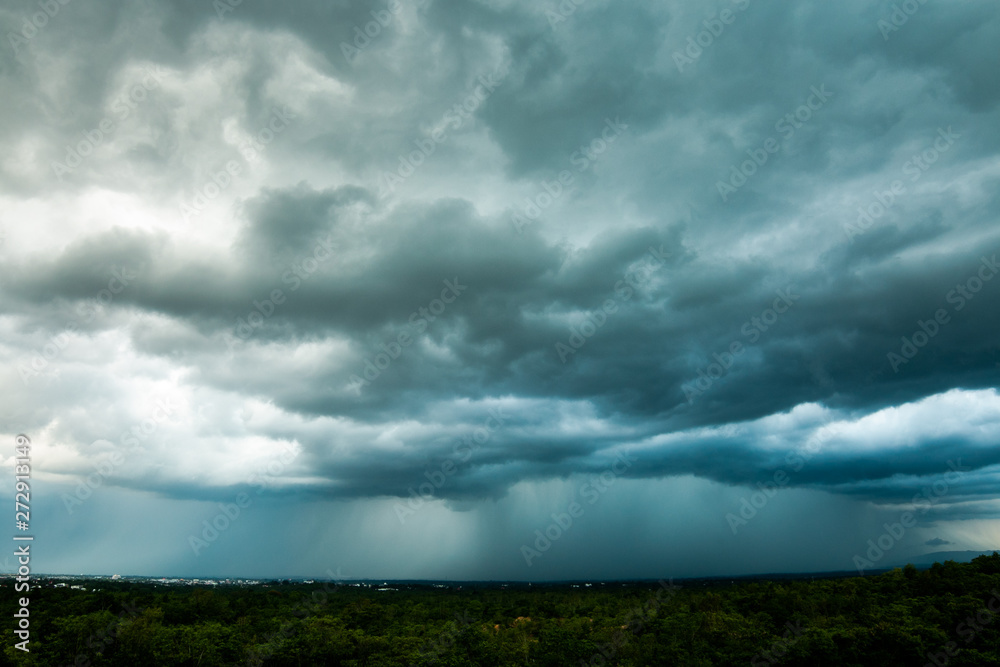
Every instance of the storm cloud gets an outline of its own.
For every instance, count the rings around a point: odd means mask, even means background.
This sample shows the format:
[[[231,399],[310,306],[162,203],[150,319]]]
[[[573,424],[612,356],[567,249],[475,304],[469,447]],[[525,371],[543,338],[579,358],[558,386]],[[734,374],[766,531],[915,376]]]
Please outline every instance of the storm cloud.
[[[412,0],[384,3],[69,2],[56,10],[19,0],[0,9],[0,232],[0,346],[4,437],[27,433],[52,520],[44,530],[52,571],[227,574],[308,575],[342,564],[355,576],[505,578],[625,577],[853,568],[851,557],[907,506],[920,517],[900,552],[997,547],[1000,510],[999,188],[1000,88],[991,66],[1000,32],[1000,10],[980,2],[764,3],[751,0],[645,3]],[[587,509],[537,563],[525,562],[522,550],[575,500]],[[203,527],[242,493],[250,500],[230,529],[207,541]],[[125,548],[112,538],[123,525],[148,538]],[[267,526],[276,526],[295,557],[273,550]]]

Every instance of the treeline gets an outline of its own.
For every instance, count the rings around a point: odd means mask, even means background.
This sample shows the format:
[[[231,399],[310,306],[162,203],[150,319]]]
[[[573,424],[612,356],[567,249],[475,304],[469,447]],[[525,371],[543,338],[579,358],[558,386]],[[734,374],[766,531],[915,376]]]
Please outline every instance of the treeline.
[[[31,654],[15,650],[11,631],[2,653],[7,664],[57,666],[264,665],[437,666],[680,665],[925,666],[1000,666],[1000,553],[965,564],[947,562],[922,571],[910,566],[877,576],[801,581],[745,581],[726,586],[689,582],[679,587],[666,582],[621,585],[451,588],[408,586],[386,591],[320,582],[247,587],[169,587],[111,581],[87,582],[87,590],[46,587],[31,590]],[[0,586],[0,604],[11,628],[18,594],[9,578]]]

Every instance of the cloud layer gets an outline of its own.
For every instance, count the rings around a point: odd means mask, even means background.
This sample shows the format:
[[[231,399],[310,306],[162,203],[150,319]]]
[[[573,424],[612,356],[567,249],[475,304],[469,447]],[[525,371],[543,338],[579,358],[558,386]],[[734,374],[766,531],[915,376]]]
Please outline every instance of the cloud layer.
[[[1000,422],[998,316],[1000,89],[989,63],[1000,29],[1000,12],[980,3],[923,4],[900,16],[891,2],[774,6],[747,0],[642,4],[403,1],[383,5],[307,2],[290,7],[243,3],[225,12],[194,2],[69,3],[40,22],[38,4],[16,1],[1,11],[0,156],[0,314],[4,432],[31,434],[39,479],[53,487],[64,520],[96,521],[74,490],[96,469],[112,467],[92,494],[124,494],[177,518],[176,557],[159,548],[129,555],[138,570],[202,571],[208,561],[187,543],[219,503],[250,492],[258,516],[287,505],[302,515],[378,516],[363,525],[408,526],[427,521],[461,539],[424,550],[406,538],[428,566],[383,561],[374,576],[437,574],[446,562],[468,576],[532,578],[540,571],[518,565],[520,547],[591,480],[628,455],[628,467],[579,544],[598,544],[628,512],[637,531],[663,511],[642,497],[697,489],[674,529],[690,550],[683,558],[658,542],[643,557],[551,555],[548,575],[659,576],[658,568],[698,570],[698,552],[739,547],[724,517],[782,473],[781,495],[798,494],[853,548],[878,535],[876,516],[920,503],[919,494],[940,484],[913,544],[989,548],[967,526],[996,526]],[[755,519],[761,544],[793,545],[758,567],[834,568],[794,525]],[[258,542],[259,531],[220,536],[220,555]],[[391,539],[355,526],[361,541],[347,560]],[[96,569],[97,555],[68,555],[52,566]],[[247,570],[271,571],[274,561],[262,555]],[[307,557],[290,571],[312,573],[318,564]],[[485,550],[509,556],[466,565]],[[323,540],[298,536],[303,553]]]

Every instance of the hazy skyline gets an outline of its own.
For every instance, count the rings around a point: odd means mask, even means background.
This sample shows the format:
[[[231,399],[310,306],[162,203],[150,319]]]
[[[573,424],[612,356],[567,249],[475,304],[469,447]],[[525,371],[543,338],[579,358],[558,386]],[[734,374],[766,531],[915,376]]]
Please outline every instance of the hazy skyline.
[[[322,576],[528,580],[689,576],[874,568],[924,552],[1000,548],[1000,345],[998,341],[1000,86],[994,71],[1000,7],[983,2],[662,2],[445,0],[262,2],[14,1],[0,7],[0,358],[0,424],[10,470],[16,433],[33,439],[34,569],[46,572],[251,577]]]

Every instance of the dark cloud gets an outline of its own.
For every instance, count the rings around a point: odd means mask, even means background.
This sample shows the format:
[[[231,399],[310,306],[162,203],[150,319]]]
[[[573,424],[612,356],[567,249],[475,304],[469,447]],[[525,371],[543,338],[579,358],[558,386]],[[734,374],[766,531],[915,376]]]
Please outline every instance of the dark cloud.
[[[646,573],[667,544],[631,561],[612,547],[595,547],[603,528],[622,538],[657,522],[641,497],[672,498],[688,487],[700,493],[675,524],[695,551],[739,549],[722,518],[741,499],[784,474],[781,497],[808,498],[809,513],[826,515],[846,545],[897,509],[929,500],[922,530],[937,531],[928,545],[969,543],[961,523],[995,520],[1000,421],[996,301],[998,94],[987,56],[1000,31],[1000,14],[988,7],[924,5],[896,31],[879,27],[893,3],[781,7],[750,1],[623,6],[592,0],[555,19],[547,7],[523,2],[403,2],[397,13],[351,2],[245,3],[224,14],[194,2],[67,4],[25,43],[0,53],[2,183],[0,299],[8,374],[3,421],[41,435],[53,484],[69,483],[115,451],[130,452],[103,490],[152,497],[179,517],[200,501],[227,502],[289,446],[295,453],[260,495],[261,513],[276,507],[322,508],[347,527],[352,506],[384,528],[399,525],[395,508],[424,483],[435,487],[413,524],[464,536],[456,560],[497,549],[512,551],[587,479],[604,474],[619,456],[632,456],[620,494],[572,544],[593,548],[592,572]],[[787,506],[759,522],[759,568],[830,561],[780,524],[807,521]],[[3,30],[18,32],[37,5],[18,1],[0,13]],[[146,434],[141,428],[166,398],[179,406]],[[482,572],[516,573],[505,557],[488,558]],[[736,18],[713,33],[706,25],[725,8]],[[367,41],[354,39],[380,15],[384,21]],[[72,150],[81,154],[78,167],[56,169]],[[189,567],[179,554],[156,562]],[[695,537],[709,523],[723,536]],[[565,555],[545,568],[575,567]],[[134,93],[151,71],[156,83]]]

